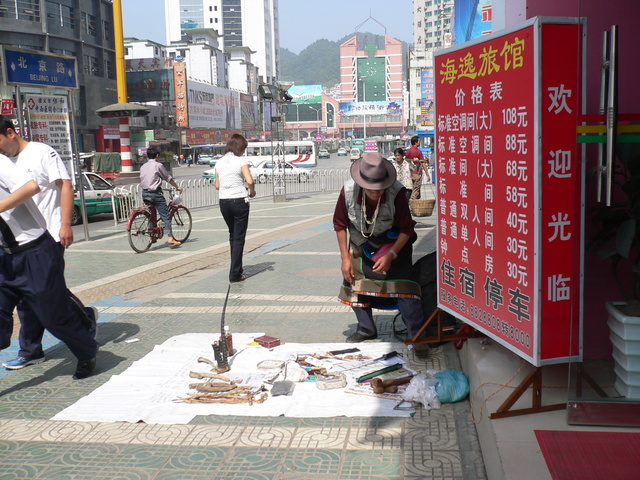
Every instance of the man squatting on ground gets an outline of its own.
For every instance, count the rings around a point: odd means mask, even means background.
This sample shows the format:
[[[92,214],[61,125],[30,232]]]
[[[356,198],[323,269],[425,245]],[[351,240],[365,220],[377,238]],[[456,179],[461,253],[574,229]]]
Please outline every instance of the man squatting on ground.
[[[62,254],[73,242],[73,232],[71,228],[71,218],[74,206],[74,189],[68,172],[58,153],[48,145],[37,142],[29,142],[18,136],[10,119],[0,116],[0,152],[10,157],[20,170],[25,172],[35,180],[40,188],[40,192],[33,196],[33,200],[45,219],[48,231],[58,244]],[[19,369],[45,360],[42,344],[44,327],[23,301],[18,306],[18,313],[21,323],[19,338],[20,349],[18,357],[4,363],[4,367],[11,370]],[[68,291],[73,307],[91,336],[96,338],[98,311],[93,307],[85,307],[77,297]]]
[[[43,326],[64,343],[79,360],[73,378],[80,379],[89,376],[95,368],[98,345],[83,325],[79,316],[73,309],[63,274],[64,262],[61,250],[46,229],[46,222],[31,198],[40,191],[37,183],[24,173],[6,156],[0,154],[0,350],[10,346],[13,327],[13,309],[21,302],[33,313]]]

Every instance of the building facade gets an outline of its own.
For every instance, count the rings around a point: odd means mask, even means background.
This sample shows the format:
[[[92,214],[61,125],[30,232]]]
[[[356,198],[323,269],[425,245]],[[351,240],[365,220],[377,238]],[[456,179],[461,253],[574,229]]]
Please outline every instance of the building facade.
[[[428,130],[433,130],[433,111],[434,107],[433,90],[433,52],[437,50],[451,46],[453,42],[452,27],[452,21],[454,13],[454,1],[440,0],[415,0],[414,5],[413,45],[408,57],[407,87],[409,92],[409,99],[407,107],[407,131]]]
[[[79,89],[74,91],[76,109],[75,120],[78,133],[79,148],[83,151],[93,150],[95,146],[95,133],[105,121],[95,114],[96,109],[117,102],[113,29],[113,6],[110,0],[87,0],[80,2],[76,0],[7,0],[0,3],[0,44],[30,50],[75,58],[78,66],[78,81]],[[9,87],[3,87],[3,97],[11,95]]]
[[[277,0],[165,0],[165,18],[168,45],[181,41],[184,33],[194,29],[213,29],[217,31],[221,49],[245,47],[253,51],[252,61],[258,68],[259,81],[270,84],[274,83],[279,75],[279,25]]]
[[[366,44],[361,44],[355,35],[340,45],[340,63],[341,97],[339,116],[341,129],[347,137],[350,131],[353,137],[360,138],[375,136],[400,135],[404,130],[405,122],[403,112],[403,62],[402,43],[392,37],[385,35],[371,40]]]

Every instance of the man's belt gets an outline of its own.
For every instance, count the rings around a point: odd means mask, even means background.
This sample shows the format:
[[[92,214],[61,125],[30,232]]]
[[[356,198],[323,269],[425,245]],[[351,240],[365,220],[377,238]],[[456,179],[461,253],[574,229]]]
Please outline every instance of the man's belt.
[[[153,193],[155,194],[160,193],[162,192],[162,188],[160,187],[155,190],[143,189],[143,192]]]
[[[37,238],[33,240],[20,245],[12,246],[13,247],[1,246],[5,253],[10,254],[17,254],[23,252],[40,244],[48,237],[51,236],[47,233],[44,234]]]

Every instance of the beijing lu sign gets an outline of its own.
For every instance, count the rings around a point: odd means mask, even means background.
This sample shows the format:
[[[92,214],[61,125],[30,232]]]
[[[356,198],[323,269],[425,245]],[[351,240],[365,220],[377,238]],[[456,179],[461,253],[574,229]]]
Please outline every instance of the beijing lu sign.
[[[46,53],[17,49],[5,46],[2,54],[6,70],[5,75],[7,84],[52,87],[67,89],[78,89],[77,74],[77,67],[75,58],[62,56]]]
[[[578,20],[538,17],[517,26],[435,54],[436,132],[436,149],[438,176],[438,305],[477,329],[536,366],[580,360],[582,353],[582,244],[583,168],[576,140],[577,117],[582,113],[583,57],[583,26]]]

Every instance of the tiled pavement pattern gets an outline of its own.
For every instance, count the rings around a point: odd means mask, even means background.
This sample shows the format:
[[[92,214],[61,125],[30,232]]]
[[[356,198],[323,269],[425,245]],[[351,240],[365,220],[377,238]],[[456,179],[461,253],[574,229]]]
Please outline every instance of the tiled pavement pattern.
[[[178,249],[159,247],[141,256],[130,251],[125,237],[112,228],[101,233],[104,239],[88,243],[79,242],[67,253],[67,276],[75,291],[95,293],[101,278],[110,276],[108,294],[93,300],[100,311],[99,340],[101,344],[96,375],[79,382],[71,379],[76,363],[68,350],[47,336],[47,362],[13,372],[0,372],[0,480],[11,479],[238,479],[248,480],[321,479],[370,480],[422,479],[473,480],[486,478],[474,425],[469,421],[468,402],[444,405],[439,410],[420,410],[411,418],[314,418],[198,416],[188,425],[155,425],[120,423],[58,422],[48,419],[122,371],[168,338],[182,333],[216,331],[227,286],[227,260],[203,262],[205,269],[170,275],[183,264],[224,251],[227,233],[217,209],[194,211],[194,239]],[[267,202],[253,202],[246,260],[247,281],[233,285],[226,317],[233,332],[263,331],[289,342],[341,342],[356,322],[350,310],[334,301],[339,281],[339,259],[330,219],[336,196],[324,195],[291,200],[284,205]],[[457,368],[458,357],[451,344],[434,350],[424,359],[411,352],[405,354],[414,368]],[[420,219],[416,257],[433,249],[435,219]],[[377,318],[382,341],[392,341],[393,313],[381,311]],[[0,353],[1,361],[15,355],[16,340],[9,351]],[[150,263],[156,270],[157,285],[145,270]],[[135,269],[135,280],[125,272]]]

